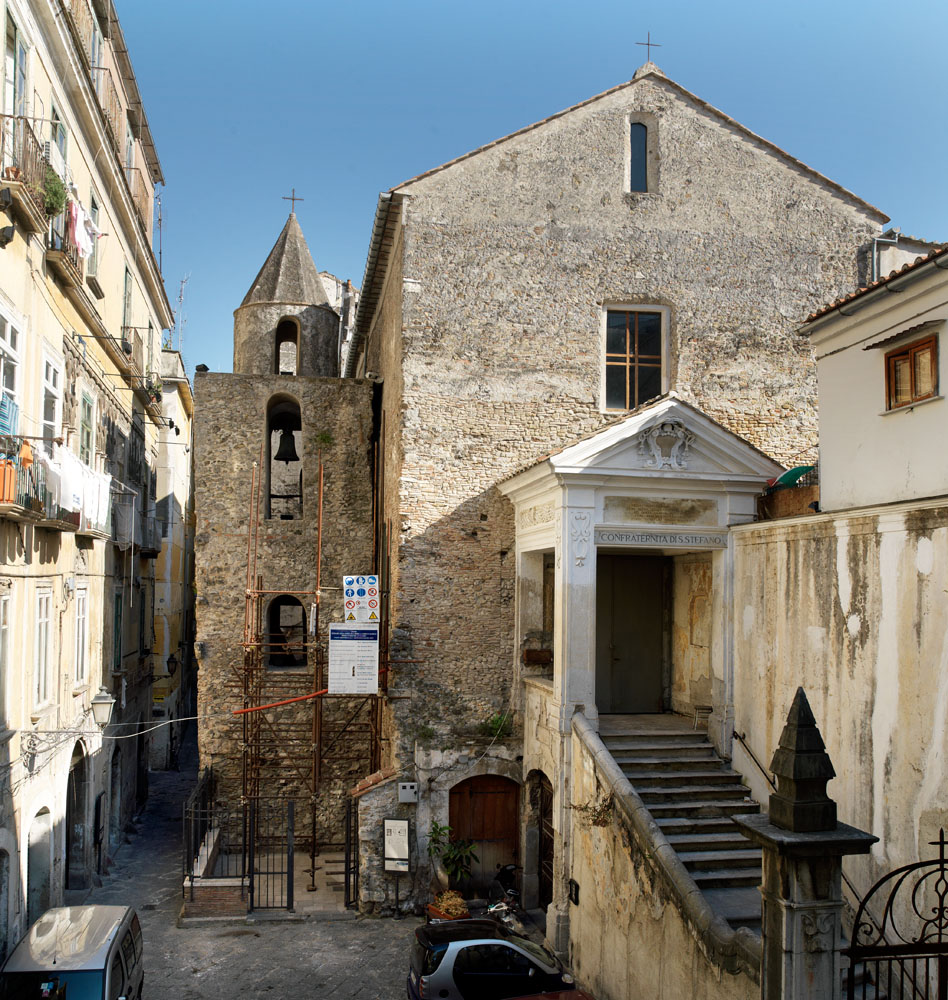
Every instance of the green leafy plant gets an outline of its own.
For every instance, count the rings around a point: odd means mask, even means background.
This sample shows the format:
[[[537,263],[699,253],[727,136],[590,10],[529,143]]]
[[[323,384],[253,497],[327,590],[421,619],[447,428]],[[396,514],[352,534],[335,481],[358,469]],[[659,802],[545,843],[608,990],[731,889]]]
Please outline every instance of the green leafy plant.
[[[433,821],[430,829],[427,850],[429,857],[440,861],[449,878],[455,882],[470,878],[472,863],[479,861],[472,840],[450,840],[451,827]]]
[[[481,735],[490,736],[495,739],[510,735],[512,728],[512,720],[508,711],[504,713],[495,713],[479,725],[478,731]]]
[[[67,196],[66,187],[62,180],[52,167],[47,166],[44,185],[45,199],[44,207],[48,216],[55,217],[62,213],[66,206]]]

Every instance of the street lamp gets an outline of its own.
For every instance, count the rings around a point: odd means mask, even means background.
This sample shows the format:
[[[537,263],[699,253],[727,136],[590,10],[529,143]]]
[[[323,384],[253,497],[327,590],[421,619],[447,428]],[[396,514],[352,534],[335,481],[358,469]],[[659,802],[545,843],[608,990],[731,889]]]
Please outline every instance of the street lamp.
[[[173,676],[176,671],[178,665],[178,661],[173,651],[167,659],[167,672],[169,676]]]
[[[105,729],[109,723],[114,704],[115,704],[115,699],[103,685],[99,691],[91,700],[91,707],[94,719],[96,723],[101,729]]]

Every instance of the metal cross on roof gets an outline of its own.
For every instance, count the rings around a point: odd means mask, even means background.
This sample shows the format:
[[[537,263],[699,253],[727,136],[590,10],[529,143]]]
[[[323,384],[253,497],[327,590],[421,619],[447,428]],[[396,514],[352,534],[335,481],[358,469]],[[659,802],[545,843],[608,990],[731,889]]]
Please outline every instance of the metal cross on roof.
[[[282,196],[282,200],[291,200],[291,211],[295,214],[295,202],[305,200],[295,195],[295,186],[291,191],[291,196]]]
[[[650,31],[647,34],[647,39],[648,39],[645,43],[641,42],[634,43],[640,45],[647,47],[647,59],[650,63],[651,59],[651,53],[650,51],[651,47],[662,47],[660,43],[652,43],[650,39]]]

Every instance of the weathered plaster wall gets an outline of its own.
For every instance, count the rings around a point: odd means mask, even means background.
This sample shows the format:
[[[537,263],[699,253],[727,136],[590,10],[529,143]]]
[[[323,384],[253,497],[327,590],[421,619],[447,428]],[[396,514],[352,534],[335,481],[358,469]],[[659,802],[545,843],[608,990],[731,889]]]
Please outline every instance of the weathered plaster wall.
[[[944,502],[918,506],[902,505],[734,528],[734,645],[736,722],[765,766],[771,760],[797,686],[803,685],[837,772],[827,791],[837,802],[840,819],[882,838],[867,858],[849,858],[844,867],[862,893],[887,870],[934,853],[929,843],[948,822],[948,620],[945,597],[948,586],[948,508]],[[735,764],[752,782],[761,783],[743,750],[735,743]],[[767,787],[755,787],[756,794],[766,802]]]
[[[671,690],[672,710],[684,714],[693,714],[696,705],[712,705],[711,640],[712,558],[710,552],[676,557],[673,561],[672,584],[672,630],[671,645],[672,653]]]
[[[396,681],[425,695],[422,710],[432,718],[482,718],[509,704],[512,666],[518,651],[513,627],[514,529],[510,505],[497,494],[495,483],[610,419],[600,408],[603,306],[612,303],[659,303],[670,308],[668,384],[724,424],[778,457],[789,457],[815,441],[815,384],[808,347],[792,329],[799,316],[855,284],[855,250],[877,230],[882,217],[846,198],[654,77],[647,79],[398,189],[405,198],[402,226],[381,306],[367,340],[367,368],[378,363],[385,378],[385,419],[397,421],[397,492],[389,481],[385,508],[399,532],[392,617],[411,636],[417,665],[400,668]],[[658,191],[642,195],[625,192],[627,119],[632,112],[653,114],[660,162]]]
[[[317,514],[319,435],[330,434],[332,443],[321,445],[324,468],[322,584],[326,589],[320,609],[320,639],[324,641],[329,623],[343,618],[340,586],[343,573],[373,569],[372,498],[370,467],[373,428],[371,407],[372,385],[363,380],[198,373],[196,380],[195,485],[197,527],[195,543],[197,645],[203,651],[199,676],[200,752],[203,765],[212,764],[222,779],[224,796],[240,792],[241,723],[228,714],[241,704],[242,649],[251,495],[251,474],[265,433],[267,402],[275,393],[289,393],[299,401],[303,418],[301,453],[304,489],[303,517],[290,521],[263,518],[263,503],[255,567],[266,591],[315,592],[318,547]],[[342,812],[347,790],[370,769],[368,737],[345,746],[354,759],[324,764],[318,836],[322,842],[341,843]],[[268,672],[257,703],[314,691],[314,653],[311,647],[306,668]],[[303,760],[303,773],[313,708],[303,704],[266,713],[277,733],[296,731],[294,756]],[[303,783],[284,755],[275,750],[262,761],[267,792],[302,795]],[[329,730],[340,725],[361,699],[325,699],[323,724]],[[302,599],[308,613],[312,598]]]
[[[756,1000],[760,988],[746,973],[731,974],[712,964],[702,950],[695,930],[686,922],[640,844],[609,802],[609,793],[599,779],[594,760],[576,735],[572,740],[571,791],[572,820],[570,876],[579,884],[579,904],[570,906],[570,963],[580,985],[602,1000],[636,1000],[645,996],[657,1000],[680,1000],[685,997],[700,1000]]]

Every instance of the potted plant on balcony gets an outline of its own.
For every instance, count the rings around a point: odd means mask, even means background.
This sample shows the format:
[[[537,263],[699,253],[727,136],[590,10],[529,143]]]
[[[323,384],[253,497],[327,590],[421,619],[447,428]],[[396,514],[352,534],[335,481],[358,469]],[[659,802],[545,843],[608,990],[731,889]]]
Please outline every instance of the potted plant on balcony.
[[[47,166],[44,185],[44,193],[45,197],[44,206],[47,216],[54,217],[59,215],[65,210],[67,199],[67,193],[65,185],[60,177],[51,166]]]

